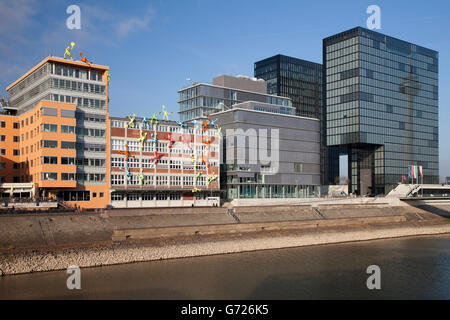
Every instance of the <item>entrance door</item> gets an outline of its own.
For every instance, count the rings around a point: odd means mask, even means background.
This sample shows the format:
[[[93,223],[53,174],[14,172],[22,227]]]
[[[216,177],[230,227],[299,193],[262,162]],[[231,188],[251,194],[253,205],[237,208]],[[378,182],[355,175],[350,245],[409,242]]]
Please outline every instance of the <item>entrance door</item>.
[[[360,177],[361,191],[360,195],[364,195],[370,193],[372,193],[372,174],[371,169],[360,169]]]

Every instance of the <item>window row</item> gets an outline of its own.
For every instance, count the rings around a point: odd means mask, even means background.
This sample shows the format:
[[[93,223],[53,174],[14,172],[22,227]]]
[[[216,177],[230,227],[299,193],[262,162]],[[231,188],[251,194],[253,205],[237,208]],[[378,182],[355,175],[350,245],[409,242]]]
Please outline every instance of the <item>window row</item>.
[[[13,127],[11,128],[15,129],[19,129],[20,128],[19,123],[20,122],[13,122]],[[0,128],[6,128],[6,122],[4,121],[0,121]]]
[[[58,132],[58,126],[57,124],[53,124],[43,123],[42,125],[41,123],[42,131],[43,132]],[[60,132],[63,133],[75,133],[75,126],[65,125],[61,125],[60,127],[61,127]]]
[[[139,175],[133,175],[128,182],[126,175],[122,174],[111,174],[111,185],[138,185],[161,186],[183,186],[187,187],[200,186],[207,186],[207,176],[175,176],[153,175],[144,175],[142,180]]]
[[[78,180],[76,181],[95,182],[105,182],[106,180],[106,175],[104,174],[82,173],[63,173],[65,172],[59,174],[60,178],[59,180],[66,181],[73,181]],[[42,172],[41,175],[41,181],[54,181],[58,180],[58,173],[56,172]]]
[[[106,107],[106,101],[104,100],[95,99],[78,97],[67,95],[52,94],[52,101],[68,103],[71,103],[76,105],[79,107],[85,107],[99,109],[105,109]]]
[[[136,201],[143,200],[141,201],[158,200],[181,200],[183,196],[179,193],[172,193],[168,194],[164,193],[159,193],[155,194],[151,193],[136,194],[130,193],[126,194],[120,193],[112,193],[111,196],[111,201],[122,201],[126,200],[131,201]]]
[[[84,80],[101,81],[102,81],[103,72],[90,70],[88,69],[81,69],[55,64],[54,67],[54,71],[52,70],[52,74],[63,76],[76,78]]]
[[[72,81],[61,79],[54,79],[56,78],[52,79],[52,87],[55,88],[59,89],[77,91],[86,93],[105,94],[105,85],[92,84],[74,81]]]
[[[54,140],[41,140],[40,143],[41,147],[44,148],[58,148],[58,141]],[[60,148],[63,149],[75,149],[75,142],[67,141],[61,141],[60,144]]]
[[[77,127],[76,130],[77,135],[83,136],[98,137],[105,137],[106,131],[102,129],[83,128],[81,128]]]
[[[85,158],[65,157],[61,157],[60,160],[60,164],[65,165],[89,166],[98,167],[105,167],[106,165],[106,159],[94,158]],[[42,164],[58,164],[58,157],[54,156],[43,156],[41,157],[42,161]]]

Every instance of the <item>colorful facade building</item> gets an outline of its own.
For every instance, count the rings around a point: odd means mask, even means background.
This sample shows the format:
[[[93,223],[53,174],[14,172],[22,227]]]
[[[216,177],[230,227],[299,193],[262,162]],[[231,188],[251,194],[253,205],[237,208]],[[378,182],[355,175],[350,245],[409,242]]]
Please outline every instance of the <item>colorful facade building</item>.
[[[220,193],[219,167],[220,155],[219,141],[220,137],[213,126],[206,122],[188,125],[166,120],[149,120],[145,118],[137,118],[133,117],[119,118],[114,117],[110,118],[111,152],[111,206],[116,207],[163,207],[219,205]]]

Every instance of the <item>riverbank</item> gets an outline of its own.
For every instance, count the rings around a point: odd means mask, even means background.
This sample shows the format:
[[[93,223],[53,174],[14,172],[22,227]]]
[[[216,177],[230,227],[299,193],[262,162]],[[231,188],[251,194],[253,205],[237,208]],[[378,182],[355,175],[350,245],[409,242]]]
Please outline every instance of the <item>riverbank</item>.
[[[229,235],[215,235],[166,239],[103,243],[89,246],[58,248],[12,250],[11,252],[3,251],[0,257],[0,272],[4,275],[9,275],[34,272],[61,270],[73,265],[81,267],[91,267],[166,259],[181,258],[252,251],[339,243],[425,235],[450,234],[450,222],[448,221],[415,223],[410,222],[399,225],[368,225],[357,227],[324,228],[305,230],[295,230],[263,232]]]
[[[147,261],[285,248],[425,235],[450,234],[450,204],[412,206],[408,205],[394,206],[388,203],[344,204],[327,202],[322,204],[278,206],[236,207],[230,211],[225,208],[212,208],[113,210],[108,212],[88,214],[18,215],[0,216],[0,275],[8,275],[65,269],[69,266],[91,267]]]

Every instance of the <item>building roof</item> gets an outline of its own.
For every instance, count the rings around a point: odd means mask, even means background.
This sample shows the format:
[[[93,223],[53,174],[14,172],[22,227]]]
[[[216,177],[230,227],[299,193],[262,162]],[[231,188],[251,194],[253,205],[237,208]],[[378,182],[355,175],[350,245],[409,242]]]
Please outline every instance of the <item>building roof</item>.
[[[304,65],[309,65],[312,67],[322,67],[322,64],[317,62],[309,61],[302,59],[294,57],[281,54],[278,54],[255,62],[255,64],[258,64],[266,62],[272,60],[274,60],[279,57],[282,58],[286,58],[291,60],[295,62],[296,63]]]
[[[260,113],[267,115],[271,115],[275,116],[286,117],[309,120],[320,121],[319,119],[301,116],[294,115],[290,115],[265,111],[262,111],[250,109],[246,109],[237,107],[233,107],[233,109],[230,109],[218,112],[212,113],[210,115],[211,117],[215,115],[232,112],[238,110],[247,112]]]
[[[22,76],[17,80],[11,84],[6,88],[7,91],[24,79],[29,75],[47,62],[58,62],[75,66],[95,69],[104,70],[104,71],[109,70],[109,67],[95,64],[88,65],[83,62],[79,61],[74,61],[58,57],[56,57],[48,56],[40,62],[34,67]]]
[[[418,45],[414,43],[397,38],[378,32],[374,30],[370,30],[366,28],[358,26],[358,27],[353,28],[336,34],[325,38],[322,40],[326,43],[335,41],[339,40],[340,41],[342,37],[353,37],[354,34],[357,33],[361,36],[364,32],[364,36],[371,35],[377,39],[384,39],[384,42],[386,42],[386,39],[391,39],[391,41],[395,41],[409,45],[413,45],[416,46],[416,51],[419,47],[421,49],[419,53],[430,57],[437,58],[438,54],[438,51]]]
[[[178,90],[178,94],[179,93],[188,89],[190,89],[201,85],[206,86],[224,89],[233,90],[243,92],[251,93],[260,95],[267,96],[284,99],[288,100],[292,100],[292,99],[288,97],[271,94],[257,92],[245,90],[232,88],[228,87],[219,86],[211,84],[205,83],[196,83],[196,84],[188,86],[182,89]],[[187,100],[189,99],[184,99]]]

